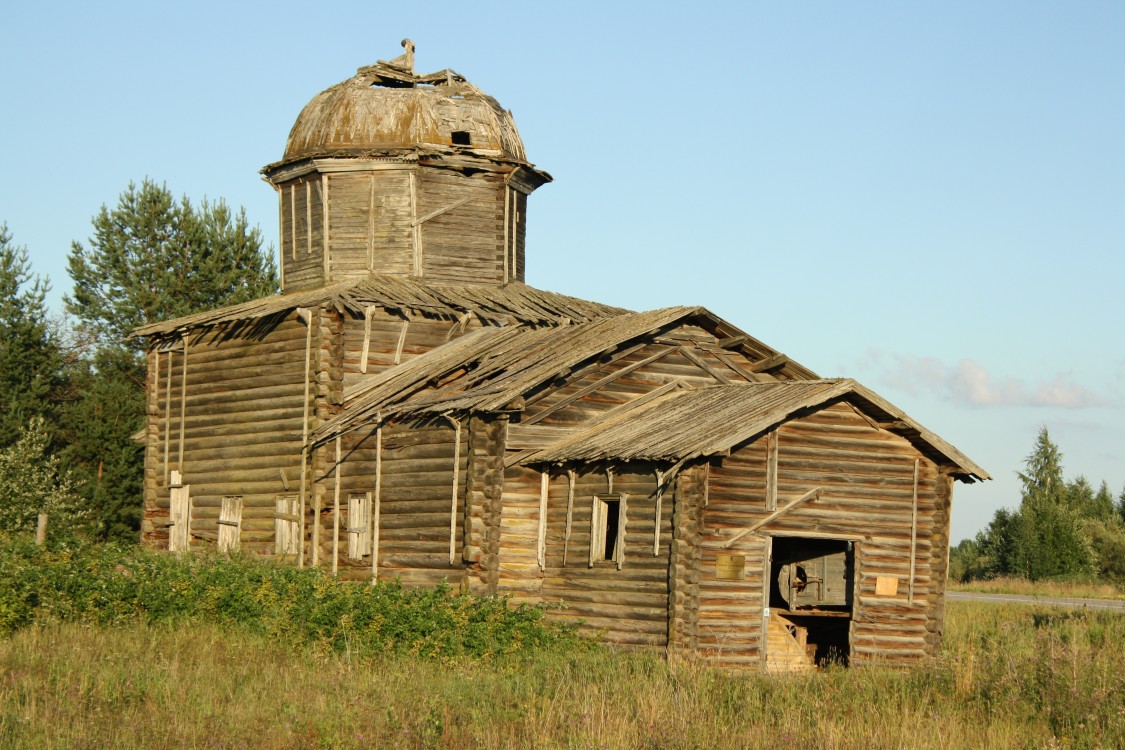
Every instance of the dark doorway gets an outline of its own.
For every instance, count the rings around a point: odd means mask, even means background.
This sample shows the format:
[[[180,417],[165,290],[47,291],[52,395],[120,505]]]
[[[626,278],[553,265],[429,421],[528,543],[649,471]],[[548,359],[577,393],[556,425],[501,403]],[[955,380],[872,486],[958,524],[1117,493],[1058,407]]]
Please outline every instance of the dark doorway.
[[[770,611],[783,619],[791,634],[805,650],[811,662],[819,666],[831,664],[847,664],[850,656],[850,629],[853,607],[854,545],[846,540],[778,536],[773,538],[770,577]]]

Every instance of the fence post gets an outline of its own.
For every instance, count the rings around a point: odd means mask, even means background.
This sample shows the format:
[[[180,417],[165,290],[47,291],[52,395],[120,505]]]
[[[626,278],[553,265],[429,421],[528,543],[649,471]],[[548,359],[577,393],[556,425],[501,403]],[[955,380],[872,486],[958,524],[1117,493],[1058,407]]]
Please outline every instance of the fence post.
[[[48,513],[39,513],[36,535],[36,544],[42,547],[45,543],[47,534],[48,518]]]

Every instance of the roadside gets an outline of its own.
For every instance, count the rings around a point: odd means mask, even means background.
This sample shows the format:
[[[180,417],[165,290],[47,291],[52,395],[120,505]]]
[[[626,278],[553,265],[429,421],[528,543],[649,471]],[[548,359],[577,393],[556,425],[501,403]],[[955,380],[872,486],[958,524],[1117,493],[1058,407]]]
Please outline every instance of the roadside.
[[[948,591],[946,595],[949,600],[1004,602],[1070,607],[1083,607],[1093,609],[1101,609],[1125,612],[1125,600],[1101,599],[1065,597],[991,593],[960,591]]]

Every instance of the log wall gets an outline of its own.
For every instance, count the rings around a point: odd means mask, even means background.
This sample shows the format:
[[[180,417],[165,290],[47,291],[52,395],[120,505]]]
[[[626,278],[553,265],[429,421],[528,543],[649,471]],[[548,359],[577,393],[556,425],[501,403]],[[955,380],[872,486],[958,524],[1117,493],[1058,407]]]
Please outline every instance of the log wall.
[[[293,180],[278,187],[280,207],[280,266],[283,290],[307,289],[320,286],[325,282],[324,267],[324,182],[320,174],[312,174]]]
[[[575,474],[569,542],[566,535],[570,482],[567,473],[552,476],[549,487],[544,566],[542,570],[542,601],[559,601],[563,608],[549,610],[551,617],[581,622],[583,629],[604,634],[606,642],[634,646],[666,646],[668,629],[668,568],[672,536],[673,493],[665,490],[657,520],[657,481],[654,467],[640,467],[612,476],[612,494],[626,495],[624,546],[619,564],[611,560],[590,561],[592,501],[595,496],[609,493],[610,478],[603,471]]]
[[[470,492],[471,429],[467,423],[462,425],[459,448],[455,448],[455,429],[448,422],[422,425],[392,424],[382,429],[381,477],[378,482],[379,506],[378,530],[379,544],[378,577],[383,580],[397,578],[407,585],[435,585],[445,580],[459,586],[465,576],[467,497]],[[350,493],[376,493],[377,438],[374,427],[350,434],[342,439],[343,461],[340,480],[341,512],[346,512],[346,499]],[[360,560],[346,559],[347,538],[340,538],[338,561],[342,576],[354,578],[370,578],[372,567],[370,555]],[[335,466],[327,471],[318,483],[335,494]],[[333,502],[328,502],[323,527],[334,530]],[[332,534],[328,534],[321,552],[331,559]],[[457,493],[456,509],[453,503],[455,453],[456,457]],[[454,562],[450,562],[451,527],[454,535]],[[350,519],[340,518],[339,528],[347,530]],[[327,445],[321,450],[334,456],[334,447]]]
[[[818,486],[824,491],[820,499],[803,505],[726,549],[722,545],[737,531],[766,517],[766,454],[764,438],[738,448],[718,466],[711,468],[702,542],[699,612],[700,654],[726,664],[751,665],[760,662],[763,592],[769,592],[765,581],[767,534],[822,535],[855,540],[855,573],[851,645],[851,663],[911,663],[936,654],[941,641],[937,606],[944,591],[944,564],[934,564],[948,538],[948,483],[934,464],[922,457],[905,439],[873,426],[848,405],[839,404],[784,424],[778,430],[777,508]],[[716,574],[717,555],[727,553],[746,555],[746,577],[742,580],[719,580]],[[916,459],[918,463],[917,512],[913,579],[910,560]],[[878,578],[895,580],[898,590],[893,594],[876,594]]]
[[[270,330],[268,342],[218,331],[188,340],[185,381],[183,350],[149,354],[147,446],[145,468],[145,514],[141,537],[146,544],[166,549],[168,542],[169,477],[172,470],[180,471],[193,499],[193,544],[217,539],[217,521],[223,496],[243,496],[241,548],[254,552],[272,554],[276,496],[297,491],[300,473],[300,438],[304,410],[305,350],[307,327],[296,315],[291,315]]]

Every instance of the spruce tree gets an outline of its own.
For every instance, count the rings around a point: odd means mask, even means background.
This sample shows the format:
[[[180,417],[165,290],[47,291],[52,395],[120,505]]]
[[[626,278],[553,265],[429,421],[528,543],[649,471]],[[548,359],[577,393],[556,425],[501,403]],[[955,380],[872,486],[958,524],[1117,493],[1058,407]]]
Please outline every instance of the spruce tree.
[[[33,419],[43,419],[52,425],[55,420],[57,390],[61,384],[62,359],[56,338],[48,319],[45,297],[49,287],[45,280],[31,275],[27,249],[12,244],[12,237],[6,225],[0,225],[0,449],[13,445],[20,437]]]
[[[65,299],[66,308],[98,342],[92,353],[73,368],[76,399],[68,405],[64,417],[68,441],[67,453],[81,482],[82,491],[96,509],[96,528],[100,537],[135,538],[140,523],[143,470],[143,447],[130,437],[144,426],[145,411],[143,342],[125,339],[131,331],[140,326],[272,294],[279,288],[272,251],[262,252],[260,230],[249,226],[244,210],[234,214],[224,201],[202,202],[197,209],[185,196],[177,201],[167,187],[146,179],[139,187],[131,183],[112,210],[103,205],[92,221],[93,231],[87,246],[74,242],[68,262],[74,290]]]
[[[1046,427],[1040,429],[1034,449],[1025,462],[1026,471],[1018,474],[1023,486],[1020,511],[1021,528],[1016,536],[1019,560],[1016,565],[1027,578],[1034,580],[1042,578],[1090,573],[1095,565],[1089,542],[1081,528],[1078,512],[1071,506],[1066,484],[1063,479],[1061,450],[1050,440]]]
[[[112,211],[103,205],[92,221],[93,229],[88,248],[74,241],[67,266],[75,287],[66,300],[67,310],[98,336],[104,345],[121,346],[130,332],[143,325],[272,294],[278,289],[276,268],[272,252],[262,252],[260,230],[249,225],[243,208],[235,215],[223,200],[203,203],[196,209],[186,196],[177,201],[167,187],[145,179],[139,188],[131,182]]]

